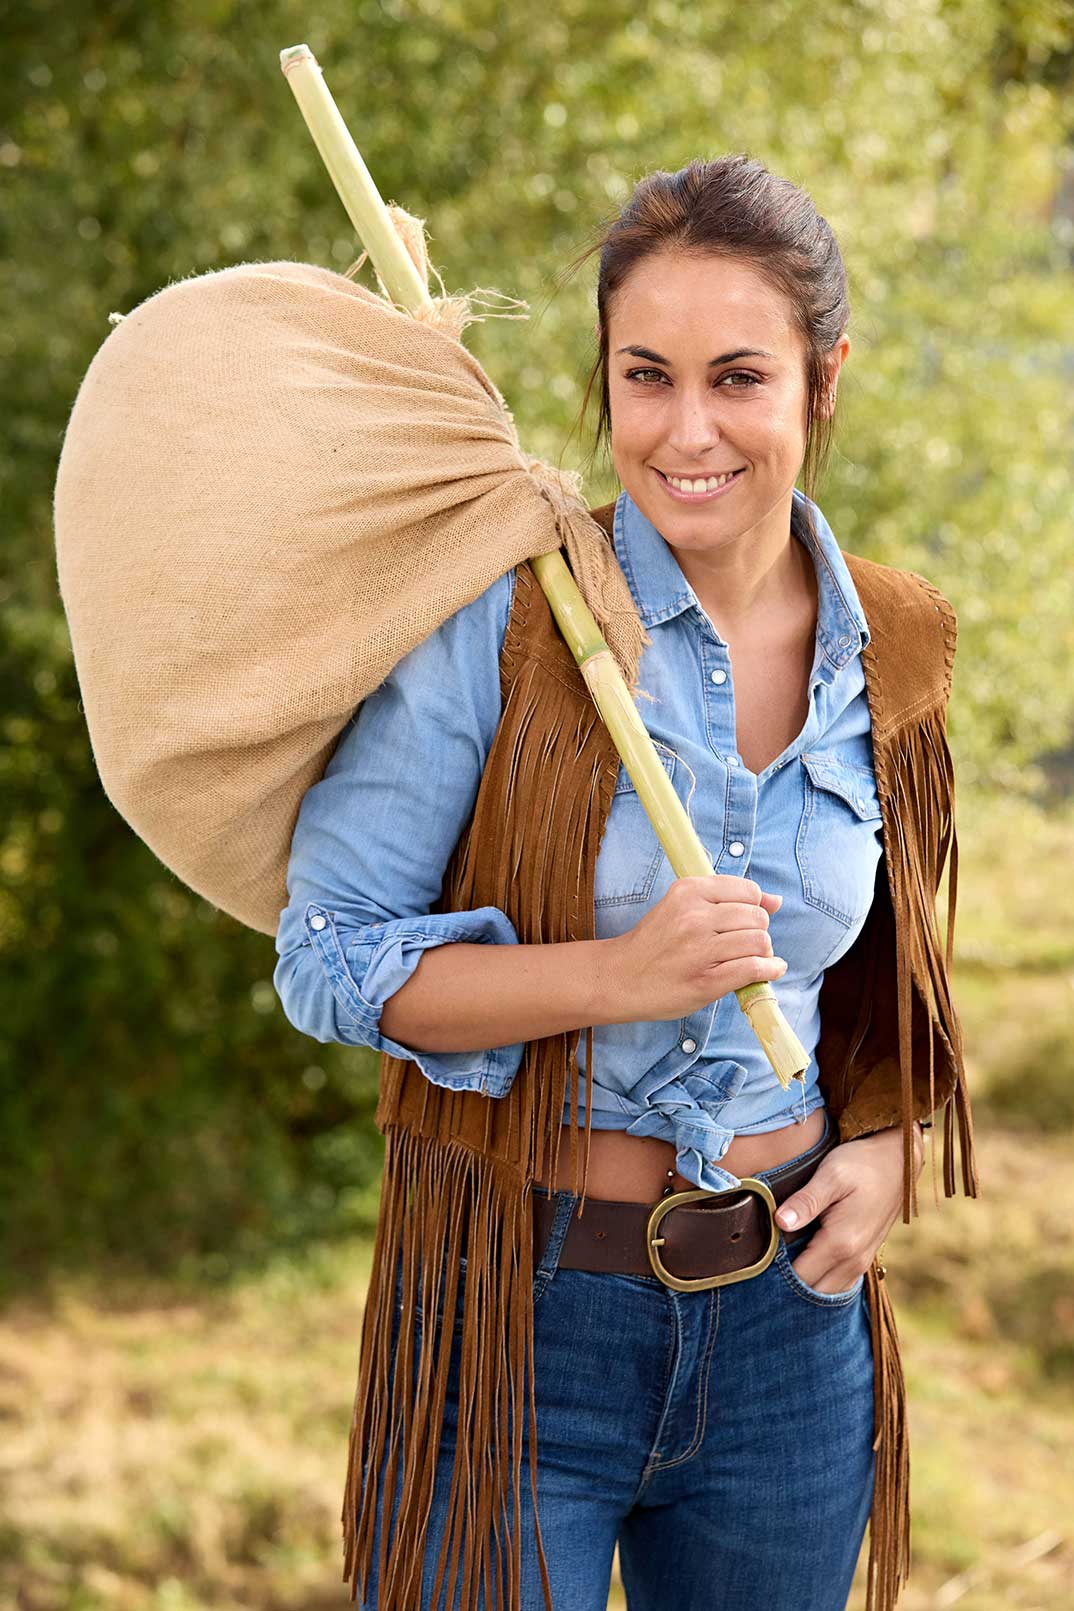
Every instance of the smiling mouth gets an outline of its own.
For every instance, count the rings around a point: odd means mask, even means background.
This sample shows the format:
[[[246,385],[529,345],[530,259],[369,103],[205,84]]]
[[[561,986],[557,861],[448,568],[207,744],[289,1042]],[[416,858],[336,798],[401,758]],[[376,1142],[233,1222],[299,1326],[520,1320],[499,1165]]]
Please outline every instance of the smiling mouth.
[[[733,471],[706,477],[685,478],[670,475],[654,467],[658,475],[677,491],[688,493],[697,493],[712,492],[729,483],[742,473],[745,467],[740,467]]]

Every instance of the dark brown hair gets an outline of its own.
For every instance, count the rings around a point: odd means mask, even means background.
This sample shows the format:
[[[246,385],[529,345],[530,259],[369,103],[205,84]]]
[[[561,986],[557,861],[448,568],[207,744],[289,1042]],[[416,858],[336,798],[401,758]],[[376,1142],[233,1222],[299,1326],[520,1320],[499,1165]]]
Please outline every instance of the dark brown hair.
[[[696,158],[675,173],[659,170],[640,179],[618,216],[599,226],[598,234],[568,266],[557,282],[562,284],[596,253],[600,253],[597,293],[599,346],[575,429],[584,422],[594,386],[599,382],[599,415],[589,465],[602,445],[610,453],[611,424],[608,381],[608,328],[611,303],[632,270],[649,255],[667,250],[717,255],[746,262],[787,298],[806,348],[807,422],[803,473],[804,491],[811,500],[830,451],[834,422],[819,409],[829,384],[825,357],[847,328],[850,313],[845,266],[834,234],[805,191],[769,171],[762,162],[741,152],[708,161]]]

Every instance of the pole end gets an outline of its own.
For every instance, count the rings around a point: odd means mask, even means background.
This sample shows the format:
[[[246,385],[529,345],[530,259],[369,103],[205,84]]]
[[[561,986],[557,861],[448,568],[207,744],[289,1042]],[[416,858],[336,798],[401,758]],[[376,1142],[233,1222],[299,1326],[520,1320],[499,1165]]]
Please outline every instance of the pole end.
[[[303,43],[283,49],[280,53],[280,61],[281,71],[286,75],[291,68],[302,62],[308,61],[317,66],[316,59],[307,44]]]
[[[789,1089],[792,1078],[796,1078],[807,1070],[811,1061],[800,1041],[779,1007],[776,993],[770,983],[762,981],[745,987],[735,992],[752,1028],[762,1047],[783,1090]]]

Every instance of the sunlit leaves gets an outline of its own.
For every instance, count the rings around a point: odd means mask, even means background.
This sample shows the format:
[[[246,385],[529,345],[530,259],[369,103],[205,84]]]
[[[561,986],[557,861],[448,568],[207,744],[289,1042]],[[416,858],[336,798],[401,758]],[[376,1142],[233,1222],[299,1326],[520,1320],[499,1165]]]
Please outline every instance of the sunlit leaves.
[[[187,0],[183,7],[24,0],[6,35],[0,107],[0,286],[3,290],[0,494],[6,516],[0,589],[0,994],[9,1082],[3,1101],[9,1147],[63,1107],[88,1069],[169,1091],[189,1090],[199,1114],[222,1092],[252,1093],[283,1128],[300,1092],[304,1124],[325,1093],[307,1079],[310,1048],[268,1009],[272,945],[216,915],[161,868],[108,804],[96,775],[56,587],[50,500],[62,434],[79,382],[109,323],[174,278],[241,261],[291,256],[344,270],[360,251],[278,69],[278,50],[306,37],[384,194],[427,220],[432,256],[449,289],[489,286],[530,301],[531,319],[474,324],[466,339],[508,399],[529,450],[580,468],[591,444],[571,431],[593,357],[595,261],[561,290],[556,278],[646,171],[742,150],[808,189],[842,244],[851,283],[853,349],[841,383],[837,443],[819,499],[844,548],[924,573],[955,603],[961,630],[950,722],[961,784],[1018,782],[1035,755],[1069,740],[1074,703],[1074,567],[1070,562],[1074,420],[1074,11],[1060,0],[657,1],[642,8],[625,0],[325,0],[307,14],[280,0]],[[328,1094],[350,1093],[338,1047],[323,1051]],[[593,501],[612,495],[616,483],[600,468],[587,487]]]

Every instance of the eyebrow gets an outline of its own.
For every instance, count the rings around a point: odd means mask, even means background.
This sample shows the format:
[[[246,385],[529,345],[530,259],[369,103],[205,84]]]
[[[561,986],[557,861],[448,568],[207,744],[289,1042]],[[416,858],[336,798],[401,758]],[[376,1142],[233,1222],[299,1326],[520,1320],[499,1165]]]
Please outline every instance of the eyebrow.
[[[760,349],[749,349],[739,348],[709,360],[707,367],[713,367],[748,356],[758,356],[774,359],[777,355]],[[628,346],[617,349],[617,354],[627,353],[657,363],[672,367],[672,362],[653,351],[641,346]]]

